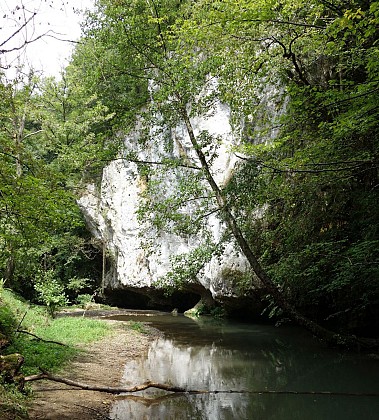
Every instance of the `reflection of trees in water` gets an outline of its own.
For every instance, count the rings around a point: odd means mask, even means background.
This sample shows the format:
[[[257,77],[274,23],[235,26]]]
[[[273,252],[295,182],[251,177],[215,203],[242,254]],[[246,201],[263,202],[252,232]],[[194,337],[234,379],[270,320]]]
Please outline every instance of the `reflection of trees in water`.
[[[158,338],[152,345],[145,359],[136,359],[127,365],[124,379],[134,384],[148,380],[167,383],[188,389],[260,391],[273,390],[281,392],[288,391],[347,391],[343,388],[344,380],[352,375],[359,378],[359,369],[355,372],[351,362],[355,357],[342,356],[331,350],[321,348],[303,336],[277,329],[264,328],[251,332],[243,328],[232,329],[221,326],[216,332],[197,327],[189,334],[176,332],[175,338]],[[372,420],[373,404],[379,405],[379,399],[372,398],[369,403],[362,397],[349,397],[325,395],[265,394],[244,393],[176,394],[164,394],[154,391],[148,391],[138,396],[134,395],[119,399],[112,411],[113,418],[122,419],[163,418],[235,420],[234,419],[252,419],[311,420],[328,419],[333,412],[333,420],[352,419],[349,409],[359,419],[360,409],[368,419]],[[372,379],[371,389],[379,389],[379,381]],[[361,401],[365,402],[371,410],[365,408]],[[331,390],[330,384],[338,384]],[[360,389],[358,384],[356,390]]]
[[[245,396],[238,399],[238,404],[235,404],[236,400],[236,395],[232,396],[225,396],[225,394],[197,394],[193,395],[189,394],[171,394],[157,397],[130,396],[122,397],[117,403],[111,411],[111,418],[120,419],[159,419],[218,419],[245,419],[249,402],[249,398]]]
[[[168,394],[155,397],[151,397],[131,395],[119,397],[118,402],[111,411],[111,418],[120,420],[147,419],[203,419],[232,420],[239,419],[290,420],[317,420],[321,419],[346,420],[351,420],[359,418],[364,418],[368,420],[376,420],[376,414],[379,408],[379,400],[374,398],[350,396],[316,395],[312,394],[272,395],[263,394],[243,395],[211,394],[205,395],[199,394],[195,395],[183,394]]]
[[[133,383],[137,379],[144,381],[148,379],[158,382],[169,382],[178,386],[187,387],[194,389],[215,389],[219,390],[238,389],[246,389],[255,390],[270,389],[279,390],[286,386],[289,380],[297,377],[306,375],[306,372],[313,369],[315,365],[301,362],[299,358],[299,350],[295,351],[287,346],[276,344],[274,349],[270,349],[269,345],[243,352],[237,350],[220,347],[220,343],[213,343],[207,346],[200,346],[196,345],[190,346],[180,345],[175,341],[164,338],[158,338],[151,346],[146,360],[141,359],[133,369],[133,374],[126,373],[125,378],[133,378]],[[315,358],[315,364],[319,365],[320,361]]]
[[[184,394],[166,394],[153,397],[130,395],[119,397],[116,403],[110,413],[111,418],[123,420],[144,419],[179,419],[190,418],[194,420],[199,419],[203,419],[202,408],[192,401],[191,396]]]
[[[268,385],[275,389],[286,382],[286,370],[278,372],[277,367],[287,363],[285,357],[295,357],[294,353],[286,354],[286,348],[280,349],[278,345],[277,351],[264,350],[258,347],[249,351],[241,351],[222,347],[222,339],[207,345],[185,345],[166,338],[159,338],[151,345],[146,359],[141,359],[130,365],[131,371],[126,368],[125,379],[130,378],[134,383],[148,379],[160,382],[170,383],[192,389],[221,390],[266,390]],[[264,412],[265,408],[260,399],[253,399],[250,395],[242,394],[179,395],[155,395],[150,392],[140,396],[128,396],[117,403],[115,410],[123,416],[118,418],[133,418],[133,413],[139,412],[139,418],[157,418],[158,415],[181,418],[207,418],[228,419],[245,418],[249,412]]]

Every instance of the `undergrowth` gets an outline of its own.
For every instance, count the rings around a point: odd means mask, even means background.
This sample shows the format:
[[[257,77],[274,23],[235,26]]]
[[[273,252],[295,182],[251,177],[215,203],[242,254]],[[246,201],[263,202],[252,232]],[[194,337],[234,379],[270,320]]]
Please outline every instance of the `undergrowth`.
[[[17,298],[10,292],[6,290],[3,293],[3,300],[13,311],[18,322],[18,330],[25,331],[33,334],[42,339],[42,341],[24,332],[14,332],[10,345],[4,353],[8,354],[17,352],[24,355],[25,361],[21,372],[26,375],[37,373],[40,368],[53,372],[65,365],[80,349],[84,345],[102,338],[111,333],[111,327],[107,324],[101,321],[82,317],[63,317],[54,319],[50,317],[43,307],[36,306],[32,306],[28,303]],[[65,345],[61,345],[45,341],[54,341]]]
[[[40,372],[40,368],[50,372],[56,372],[66,365],[79,352],[84,351],[85,345],[103,338],[112,333],[113,329],[111,325],[101,321],[82,317],[64,317],[52,319],[45,307],[33,305],[15,295],[7,289],[0,289],[0,326],[10,343],[0,351],[2,355],[20,353],[24,358],[24,363],[21,369],[21,373],[26,376]],[[27,418],[26,405],[29,391],[27,386],[23,394],[14,385],[2,383],[0,376],[0,419],[22,419]]]

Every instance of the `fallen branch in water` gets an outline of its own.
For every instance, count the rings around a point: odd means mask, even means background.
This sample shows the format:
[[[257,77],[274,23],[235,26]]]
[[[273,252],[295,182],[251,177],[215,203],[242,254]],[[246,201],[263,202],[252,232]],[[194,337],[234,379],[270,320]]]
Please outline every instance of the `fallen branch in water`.
[[[160,389],[171,392],[178,392],[205,393],[208,391],[189,391],[184,388],[149,381],[145,383],[128,388],[122,387],[112,387],[92,385],[79,382],[57,376],[42,370],[42,373],[25,377],[25,382],[27,382],[45,379],[57,382],[87,390],[103,392],[114,394],[117,394],[131,392],[136,392],[144,390],[150,388],[155,388]]]
[[[379,393],[366,393],[344,392],[322,391],[308,391],[264,390],[195,390],[149,381],[129,388],[123,387],[112,387],[92,385],[79,382],[57,376],[44,371],[42,373],[25,377],[25,382],[28,382],[45,379],[65,384],[86,390],[102,392],[113,394],[132,393],[144,390],[150,388],[155,388],[176,393],[199,394],[237,393],[252,394],[266,394],[299,395],[315,395],[338,396],[350,396],[379,397]]]

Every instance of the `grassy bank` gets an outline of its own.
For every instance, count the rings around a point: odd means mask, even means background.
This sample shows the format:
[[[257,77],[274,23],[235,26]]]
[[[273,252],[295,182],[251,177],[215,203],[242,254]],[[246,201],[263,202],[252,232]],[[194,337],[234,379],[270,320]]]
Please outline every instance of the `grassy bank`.
[[[80,317],[66,317],[54,319],[49,316],[45,308],[31,304],[18,298],[8,290],[0,290],[0,331],[10,342],[2,349],[0,354],[4,355],[19,353],[25,358],[20,372],[25,376],[39,372],[39,368],[52,372],[56,372],[67,364],[73,356],[84,349],[86,344],[101,339],[106,336],[112,334],[112,327],[107,323],[97,320]],[[21,394],[15,385],[5,383],[0,376],[0,419],[22,419],[27,418],[25,404],[30,395],[28,388]]]

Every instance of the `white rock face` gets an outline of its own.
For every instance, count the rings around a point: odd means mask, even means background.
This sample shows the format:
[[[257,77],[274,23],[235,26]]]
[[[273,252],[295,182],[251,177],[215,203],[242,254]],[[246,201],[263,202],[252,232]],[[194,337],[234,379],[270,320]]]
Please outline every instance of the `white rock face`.
[[[87,190],[80,199],[79,203],[93,235],[103,243],[111,256],[112,267],[107,274],[105,287],[115,289],[120,288],[138,290],[154,287],[154,283],[167,273],[171,269],[170,257],[189,252],[199,244],[198,238],[185,238],[170,234],[162,233],[152,238],[159,252],[152,254],[147,252],[143,245],[146,239],[140,234],[151,235],[154,231],[149,232],[148,223],[140,224],[135,213],[141,202],[141,193],[144,188],[144,181],[138,173],[136,164],[121,160],[115,160],[104,168],[100,190],[93,185],[88,185]],[[230,148],[235,142],[231,128],[229,108],[219,103],[207,119],[192,120],[196,135],[204,130],[221,139],[217,157],[212,166],[214,176],[219,185],[225,184],[231,177],[237,158],[231,153]],[[225,278],[227,273],[249,273],[248,263],[231,242],[225,248],[224,254],[220,257],[215,257],[206,265],[198,276],[199,285],[210,292],[215,299],[220,299],[224,296],[231,297],[236,296],[235,286]],[[184,126],[175,128],[171,133],[174,140],[174,154],[178,155],[184,151],[189,157],[194,158]],[[210,216],[208,224],[213,237],[217,242],[224,228],[215,216]],[[146,150],[138,155],[141,160],[158,161],[160,150]],[[129,139],[126,143],[128,148],[133,148],[133,140]],[[150,132],[154,136],[154,129]]]

